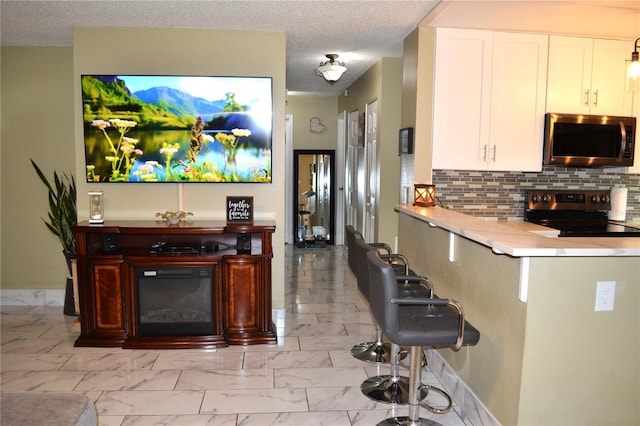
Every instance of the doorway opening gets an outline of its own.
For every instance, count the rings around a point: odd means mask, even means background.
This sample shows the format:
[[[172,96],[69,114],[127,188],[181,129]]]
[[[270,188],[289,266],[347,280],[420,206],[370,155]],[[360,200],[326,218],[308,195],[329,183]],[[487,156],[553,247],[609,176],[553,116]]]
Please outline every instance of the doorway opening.
[[[322,247],[327,244],[334,244],[335,240],[335,150],[294,150],[293,164],[294,168],[293,191],[293,217],[295,221],[293,240],[296,246],[302,248],[309,248]]]

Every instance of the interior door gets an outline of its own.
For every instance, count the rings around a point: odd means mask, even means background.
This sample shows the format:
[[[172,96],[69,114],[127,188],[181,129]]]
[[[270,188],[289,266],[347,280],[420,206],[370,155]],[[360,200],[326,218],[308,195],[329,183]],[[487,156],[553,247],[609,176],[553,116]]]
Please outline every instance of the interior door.
[[[363,236],[367,242],[371,242],[375,241],[376,235],[376,216],[378,197],[379,184],[378,179],[379,173],[377,155],[377,101],[372,101],[366,105],[366,117],[365,124],[366,128],[365,141],[366,173],[366,194],[365,192],[366,201],[364,215],[364,223]]]
[[[359,111],[355,110],[348,114],[347,125],[348,128],[347,137],[345,184],[344,188],[345,198],[345,217],[346,225],[351,225],[360,231],[360,227],[357,221],[357,190],[358,164],[357,160],[358,148],[358,119]]]

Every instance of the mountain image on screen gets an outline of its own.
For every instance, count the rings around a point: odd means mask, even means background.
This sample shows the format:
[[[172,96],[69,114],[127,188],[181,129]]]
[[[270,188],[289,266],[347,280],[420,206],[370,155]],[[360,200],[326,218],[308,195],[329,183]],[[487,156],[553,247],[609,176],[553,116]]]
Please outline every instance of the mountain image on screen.
[[[271,77],[230,77],[82,75],[82,93],[85,155],[88,182],[271,182],[271,152],[272,106]]]

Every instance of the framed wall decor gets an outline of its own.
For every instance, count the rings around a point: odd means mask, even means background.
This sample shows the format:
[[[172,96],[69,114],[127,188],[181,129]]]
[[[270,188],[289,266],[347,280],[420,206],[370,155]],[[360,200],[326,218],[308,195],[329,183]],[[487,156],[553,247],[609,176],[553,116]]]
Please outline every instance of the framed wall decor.
[[[226,196],[227,204],[227,223],[253,224],[253,196]]]
[[[399,130],[399,154],[413,154],[413,133],[414,129],[412,127],[408,127]]]

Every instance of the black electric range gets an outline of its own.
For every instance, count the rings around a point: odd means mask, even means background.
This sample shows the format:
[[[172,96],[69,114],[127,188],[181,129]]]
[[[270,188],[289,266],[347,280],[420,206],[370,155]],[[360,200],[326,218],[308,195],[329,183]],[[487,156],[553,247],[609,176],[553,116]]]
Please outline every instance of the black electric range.
[[[559,230],[559,237],[640,237],[640,229],[628,226],[623,223],[608,220],[608,213],[610,206],[610,190],[583,191],[565,190],[561,191],[542,189],[528,191],[525,207],[524,220],[530,222]]]

